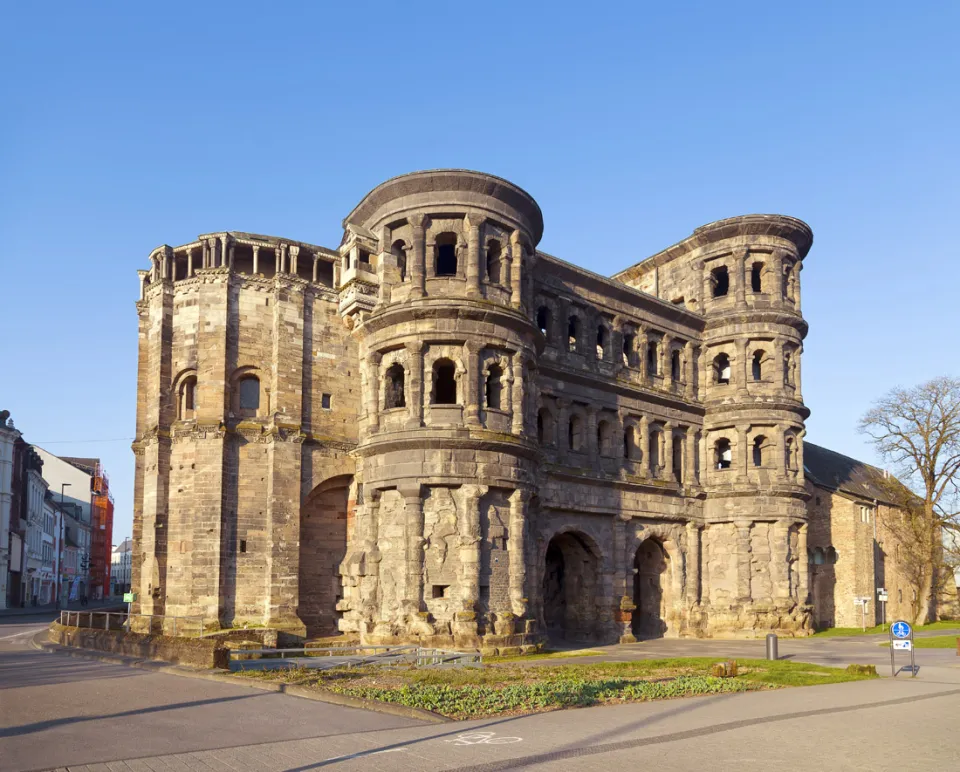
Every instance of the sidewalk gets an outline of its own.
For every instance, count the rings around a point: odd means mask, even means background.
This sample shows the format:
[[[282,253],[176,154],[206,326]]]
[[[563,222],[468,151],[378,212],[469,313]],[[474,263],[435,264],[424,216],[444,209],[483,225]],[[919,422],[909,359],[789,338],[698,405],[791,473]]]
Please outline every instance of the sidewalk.
[[[106,608],[126,607],[121,598],[96,601],[91,601],[85,606],[81,606],[79,601],[72,602],[61,609],[54,604],[50,604],[39,606],[19,607],[0,609],[0,618],[24,616],[56,616],[60,610],[81,611],[93,611]]]

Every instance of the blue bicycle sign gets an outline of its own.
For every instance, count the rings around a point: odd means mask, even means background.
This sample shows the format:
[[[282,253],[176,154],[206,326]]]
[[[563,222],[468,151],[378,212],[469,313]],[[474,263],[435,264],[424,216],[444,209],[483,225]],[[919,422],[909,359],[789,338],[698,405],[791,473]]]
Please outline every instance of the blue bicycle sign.
[[[900,639],[906,639],[910,637],[911,633],[911,628],[910,624],[904,621],[896,621],[891,627],[891,631],[894,637]]]

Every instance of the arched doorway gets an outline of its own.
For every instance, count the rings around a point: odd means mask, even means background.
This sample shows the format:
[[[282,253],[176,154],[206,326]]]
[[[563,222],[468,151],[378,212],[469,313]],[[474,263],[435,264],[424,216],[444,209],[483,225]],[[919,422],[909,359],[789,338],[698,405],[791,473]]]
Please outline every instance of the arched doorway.
[[[662,544],[654,539],[647,538],[637,550],[634,562],[634,601],[636,608],[633,615],[632,630],[635,637],[645,639],[662,637],[667,630],[666,619],[666,611],[668,607],[670,579],[670,559]]]
[[[596,638],[600,632],[598,603],[598,557],[583,535],[576,532],[566,532],[553,537],[549,543],[546,551],[542,590],[545,628],[549,638],[572,641],[588,641]]]
[[[309,495],[301,508],[298,615],[307,627],[307,636],[331,635],[337,633],[340,614],[335,607],[343,595],[339,567],[346,554],[348,517],[348,495],[351,475],[344,475],[327,480],[316,487]]]

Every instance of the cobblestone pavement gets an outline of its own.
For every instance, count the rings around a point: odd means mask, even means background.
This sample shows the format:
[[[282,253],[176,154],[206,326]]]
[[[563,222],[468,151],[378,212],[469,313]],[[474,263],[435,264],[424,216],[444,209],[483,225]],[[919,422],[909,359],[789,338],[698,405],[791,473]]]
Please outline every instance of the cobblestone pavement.
[[[0,769],[10,772],[56,768],[74,770],[345,770],[594,770],[656,768],[660,770],[768,770],[772,765],[793,770],[924,770],[957,768],[960,744],[953,724],[960,705],[960,669],[933,649],[919,652],[920,676],[807,688],[605,707],[439,725],[333,706],[229,684],[214,683],[36,652],[14,639],[13,644],[0,640]],[[756,642],[667,641],[621,648],[621,655],[646,647],[648,655],[661,656],[683,644],[705,644],[697,654],[748,656]],[[803,642],[805,658],[846,645],[852,662],[871,652],[877,642]]]

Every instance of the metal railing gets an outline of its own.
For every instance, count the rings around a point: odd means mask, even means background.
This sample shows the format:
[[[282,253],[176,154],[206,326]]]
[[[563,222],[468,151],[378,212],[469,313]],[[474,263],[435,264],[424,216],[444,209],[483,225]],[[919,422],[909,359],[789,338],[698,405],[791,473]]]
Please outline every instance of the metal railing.
[[[204,618],[200,616],[174,616],[139,614],[130,614],[126,612],[82,611],[62,610],[60,614],[59,623],[64,626],[83,628],[133,632],[178,637],[202,637],[204,630]]]
[[[229,670],[266,670],[296,668],[323,669],[359,667],[365,665],[383,665],[412,664],[418,667],[457,667],[482,665],[482,658],[479,652],[462,652],[420,647],[413,645],[396,646],[312,647],[273,649],[231,649],[229,655]]]

